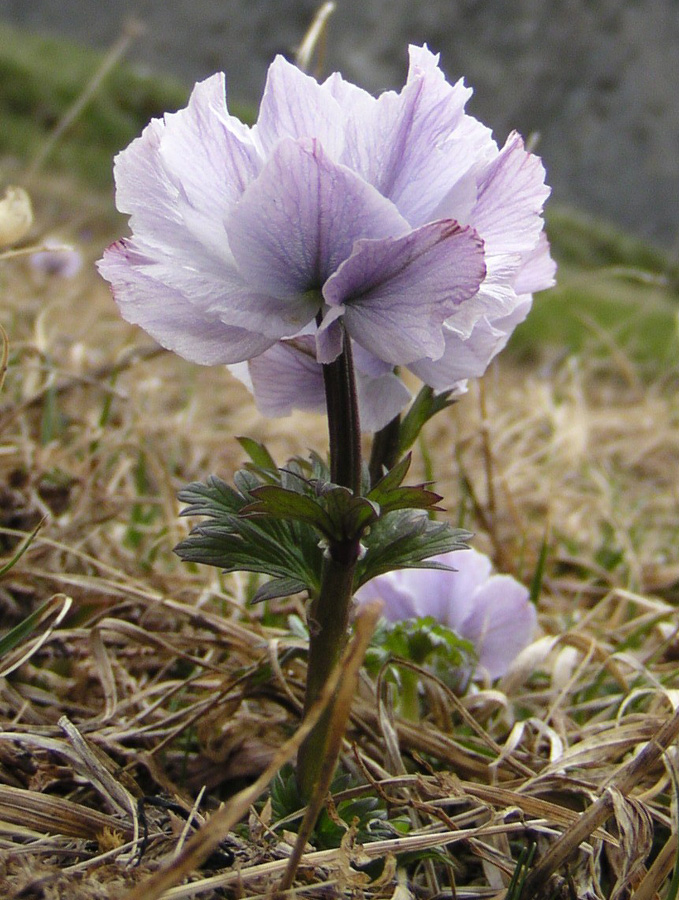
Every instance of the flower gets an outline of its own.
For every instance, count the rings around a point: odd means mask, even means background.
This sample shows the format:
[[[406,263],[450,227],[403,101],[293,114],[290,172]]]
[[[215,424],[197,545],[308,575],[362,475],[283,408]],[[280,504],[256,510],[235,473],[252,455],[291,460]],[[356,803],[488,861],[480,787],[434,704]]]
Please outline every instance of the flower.
[[[48,276],[55,276],[68,279],[73,278],[80,272],[83,264],[83,257],[79,250],[62,242],[56,238],[49,237],[42,243],[44,248],[30,255],[30,266],[36,271]]]
[[[457,571],[419,568],[397,570],[375,577],[356,591],[355,600],[359,604],[378,599],[384,603],[383,615],[390,622],[430,616],[473,644],[478,655],[479,666],[492,680],[505,674],[520,651],[531,642],[536,626],[536,611],[529,599],[529,591],[509,575],[491,574],[492,566],[488,557],[472,548],[432,557],[432,561],[453,567]]]
[[[413,226],[427,217],[447,216],[472,229],[483,239],[485,274],[476,293],[458,306],[442,325],[443,351],[401,363],[434,390],[464,392],[468,379],[481,376],[531,309],[532,294],[554,284],[555,267],[543,228],[542,207],[550,191],[544,184],[544,169],[539,159],[526,151],[519,135],[513,132],[500,150],[485,127],[462,111],[471,92],[460,83],[448,86],[427,48],[411,48],[411,67],[406,85],[400,95],[387,94],[375,100],[367,95],[361,97],[367,108],[384,115],[389,102],[393,108],[419,78],[422,92],[437,90],[437,98],[459,99],[459,116],[447,132],[444,125],[430,147],[434,174],[418,203],[414,202],[415,189],[396,197]],[[312,346],[295,339],[281,343],[232,371],[251,388],[260,411],[269,416],[288,415],[293,408],[321,411],[324,403],[321,369]],[[364,342],[354,346],[362,428],[366,431],[379,431],[406,406],[412,396],[389,363],[388,354],[376,352]],[[373,132],[370,148],[380,145]]]
[[[159,343],[201,364],[240,363],[269,353],[311,373],[314,368],[289,350],[322,364],[337,358],[346,333],[363,356],[364,393],[389,396],[392,408],[407,403],[405,389],[397,385],[393,367],[409,364],[420,377],[430,377],[427,367],[438,362],[448,370],[460,340],[498,344],[504,337],[503,324],[526,308],[518,284],[538,246],[542,230],[541,207],[548,194],[540,161],[526,152],[517,134],[499,151],[487,128],[463,111],[471,91],[461,82],[448,85],[435,57],[426,47],[411,47],[408,78],[401,92],[386,92],[375,98],[335,74],[320,84],[279,56],[271,65],[256,125],[247,127],[227,112],[224,75],[218,74],[196,85],[186,108],[152,123],[115,161],[118,208],[131,216],[132,237],[112,244],[99,265],[125,318],[144,327]],[[258,402],[276,411],[272,398]],[[250,373],[256,394],[259,377]]]

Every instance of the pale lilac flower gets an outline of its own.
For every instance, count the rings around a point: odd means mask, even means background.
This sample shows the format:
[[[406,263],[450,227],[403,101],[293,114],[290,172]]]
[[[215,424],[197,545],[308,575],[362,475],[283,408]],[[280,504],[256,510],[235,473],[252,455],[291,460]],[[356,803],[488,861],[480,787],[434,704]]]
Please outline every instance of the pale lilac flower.
[[[483,314],[508,315],[513,308],[509,293],[498,300],[478,293],[487,271],[484,241],[474,216],[505,255],[528,253],[526,234],[536,238],[542,226],[537,211],[547,194],[542,184],[540,164],[526,155],[515,139],[500,153],[486,128],[463,112],[470,92],[461,82],[449,86],[428,48],[411,47],[408,80],[400,93],[385,92],[377,99],[335,74],[320,84],[279,56],[270,67],[257,122],[251,129],[227,113],[224,77],[218,74],[195,86],[187,108],[150,123],[141,136],[116,157],[117,208],[129,214],[133,236],[110,246],[99,265],[125,318],[140,325],[165,346],[198,363],[234,363],[254,358],[283,339],[311,331],[318,362],[330,362],[341,351],[341,321],[349,336],[375,359],[392,366],[441,357],[447,349],[443,323],[477,297],[459,328],[467,335]],[[530,171],[515,196],[506,183],[525,162]]]
[[[473,549],[467,549],[440,555],[431,559],[454,568],[458,571],[414,568],[394,571],[378,576],[365,584],[356,593],[355,599],[358,604],[378,599],[384,603],[383,615],[390,622],[430,616],[451,629],[460,637],[472,643],[478,656],[479,667],[492,679],[505,675],[517,654],[532,641],[536,625],[536,611],[529,599],[529,591],[511,576],[492,573],[492,565],[487,556]]]
[[[55,276],[68,279],[76,276],[81,270],[83,263],[83,255],[75,248],[66,244],[55,238],[47,238],[43,243],[44,249],[30,255],[30,264],[33,269],[48,276]]]
[[[485,273],[476,291],[448,315],[426,352],[416,359],[396,337],[393,330],[374,317],[383,311],[377,303],[369,311],[335,299],[335,291],[356,268],[364,275],[365,254],[354,255],[327,284],[323,292],[330,309],[310,357],[308,348],[292,342],[284,353],[277,347],[249,361],[249,376],[240,368],[236,374],[252,387],[259,409],[271,416],[288,414],[292,408],[321,409],[320,370],[314,371],[313,360],[325,362],[337,347],[326,333],[333,331],[332,316],[341,309],[347,329],[363,352],[357,365],[363,430],[377,431],[408,403],[409,394],[393,373],[394,364],[404,365],[434,390],[462,389],[467,378],[480,377],[530,310],[533,293],[553,285],[555,270],[543,228],[542,207],[550,191],[544,184],[544,169],[540,159],[526,151],[521,137],[513,132],[500,150],[487,129],[463,111],[471,91],[460,82],[449,86],[437,65],[437,58],[425,48],[411,47],[409,79],[400,94],[388,92],[375,99],[334,75],[318,89],[329,89],[347,112],[342,159],[389,197],[414,230],[442,218],[472,229],[482,239]],[[406,266],[403,296],[388,310],[398,328],[405,310],[417,318],[418,299],[426,288]],[[360,324],[355,319],[355,308],[362,312]],[[422,321],[423,328],[431,329],[431,321]]]

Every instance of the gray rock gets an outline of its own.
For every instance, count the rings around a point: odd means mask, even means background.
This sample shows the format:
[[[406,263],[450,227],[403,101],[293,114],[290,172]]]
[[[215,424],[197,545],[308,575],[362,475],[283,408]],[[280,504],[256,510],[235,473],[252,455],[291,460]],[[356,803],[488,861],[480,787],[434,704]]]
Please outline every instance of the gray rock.
[[[331,25],[326,70],[338,69],[373,92],[401,85],[406,69],[406,43],[425,41],[442,55],[442,63],[450,78],[464,77],[476,90],[469,109],[493,127],[499,141],[514,127],[524,134],[540,133],[539,150],[548,167],[555,198],[609,218],[640,235],[674,246],[679,230],[679,4],[674,0],[397,0],[339,0]],[[126,18],[134,14],[148,25],[131,54],[137,62],[193,80],[223,68],[227,73],[230,96],[256,104],[269,61],[277,51],[291,55],[319,3],[314,0],[37,0],[0,0],[0,18],[31,29],[57,32],[102,47],[112,44]]]

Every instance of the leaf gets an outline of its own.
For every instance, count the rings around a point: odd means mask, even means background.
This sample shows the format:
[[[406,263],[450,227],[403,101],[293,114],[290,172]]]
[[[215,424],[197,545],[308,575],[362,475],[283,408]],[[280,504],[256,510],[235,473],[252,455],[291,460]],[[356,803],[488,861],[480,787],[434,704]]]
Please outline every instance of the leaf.
[[[31,636],[52,614],[56,613],[54,620],[43,633],[23,655],[17,660],[7,662],[5,667],[0,673],[0,678],[6,677],[23,663],[42,646],[54,629],[59,626],[72,606],[72,599],[62,594],[57,594],[44,603],[8,632],[0,640],[0,657],[3,657],[25,639]]]
[[[256,516],[263,515],[286,520],[305,522],[316,528],[324,536],[332,539],[335,535],[335,524],[320,502],[295,491],[274,485],[265,485],[253,489],[250,494],[255,498],[255,502],[249,504],[241,510],[241,515]]]
[[[44,517],[35,527],[31,533],[29,534],[10,559],[0,567],[0,578],[9,572],[16,564],[32,544],[45,521]]]
[[[428,558],[457,549],[466,549],[472,536],[468,531],[453,528],[449,523],[436,523],[420,510],[397,510],[379,518],[363,541],[367,552],[357,566],[357,587],[380,574],[401,568],[433,568],[444,569],[449,568]]]
[[[307,585],[301,581],[291,578],[275,578],[263,585],[257,590],[251,601],[253,605],[264,601],[286,597],[302,592],[307,589]]]
[[[181,515],[203,515],[209,520],[197,525],[188,536],[175,547],[175,551],[183,560],[220,567],[226,572],[247,571],[271,576],[280,583],[271,590],[283,590],[283,580],[288,579],[288,587],[294,583],[294,590],[285,591],[291,593],[306,589],[312,594],[318,591],[322,560],[317,531],[307,523],[300,521],[287,521],[272,516],[250,517],[241,514],[253,501],[253,491],[260,487],[267,487],[255,473],[241,469],[234,477],[237,491],[215,476],[210,476],[205,484],[193,483],[179,493],[180,500],[188,504]]]
[[[437,504],[442,499],[441,495],[427,489],[424,483],[412,486],[403,486],[402,482],[410,467],[412,455],[409,453],[377,482],[367,496],[371,500],[378,503],[383,513],[400,509],[421,509],[440,510]]]
[[[387,496],[389,492],[401,485],[410,467],[412,460],[412,453],[407,453],[404,457],[378,480],[369,494],[379,503],[381,497]]]
[[[332,536],[338,540],[344,540],[361,539],[367,527],[376,521],[381,512],[379,506],[368,498],[354,496],[352,492],[345,487],[333,487],[323,495],[328,514],[336,529]]]
[[[432,656],[437,657],[441,667],[459,667],[475,656],[474,644],[460,637],[456,632],[429,616],[397,621],[392,623],[384,621],[375,633],[371,646],[373,653],[372,664],[378,663],[383,666],[388,659],[400,658],[411,661],[418,665],[431,664]]]
[[[180,512],[181,517],[202,515],[217,518],[236,513],[246,504],[247,500],[217,476],[211,475],[205,483],[197,482],[192,483],[178,493],[179,502],[190,504]]]
[[[409,450],[415,442],[422,428],[433,416],[457,402],[458,397],[453,395],[452,390],[435,393],[431,387],[425,385],[420,391],[401,422],[398,455],[402,454]]]
[[[276,473],[278,470],[275,462],[265,445],[245,436],[241,436],[236,438],[256,467],[261,470],[267,472]]]

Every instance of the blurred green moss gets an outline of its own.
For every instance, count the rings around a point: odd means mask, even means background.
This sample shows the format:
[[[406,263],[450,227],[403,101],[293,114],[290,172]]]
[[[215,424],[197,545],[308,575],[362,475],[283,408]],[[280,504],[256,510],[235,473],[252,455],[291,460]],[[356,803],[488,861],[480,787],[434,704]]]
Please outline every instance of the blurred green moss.
[[[21,31],[0,23],[0,154],[28,162],[38,153],[64,115],[79,98],[102,64],[103,54],[64,40]],[[138,135],[150,119],[185,106],[190,87],[171,77],[148,73],[122,62],[106,76],[97,92],[50,152],[48,165],[85,179],[93,186],[102,187],[111,184],[112,157]]]
[[[530,315],[514,334],[509,349],[525,357],[539,357],[542,350],[551,346],[570,353],[587,353],[602,356],[619,353],[652,373],[674,364],[679,357],[679,260],[669,252],[581,211],[551,203],[546,210],[547,228],[553,253],[559,264],[556,287],[536,295]]]
[[[590,357],[604,358],[618,353],[651,375],[676,364],[679,354],[679,306],[675,289],[665,275],[624,267],[588,268],[573,262],[560,264],[556,287],[535,296],[529,318],[515,331],[509,346],[510,351],[528,360],[538,360],[547,348],[558,348],[565,353],[585,353]]]

